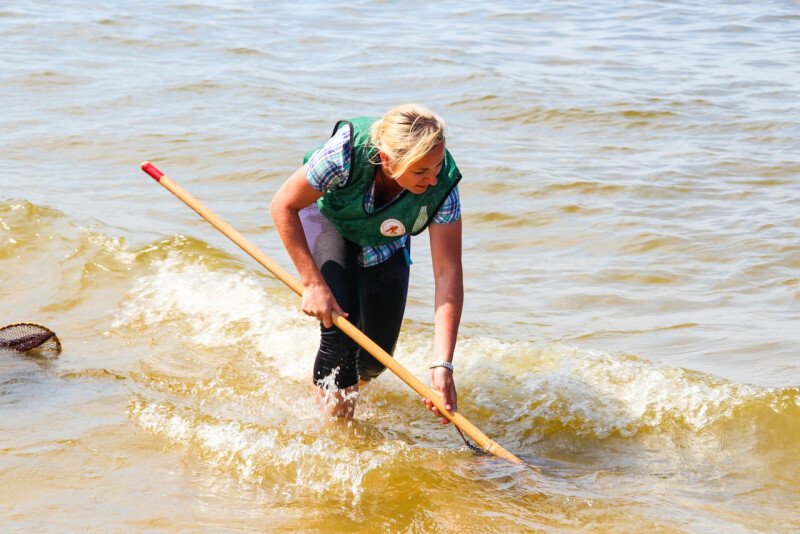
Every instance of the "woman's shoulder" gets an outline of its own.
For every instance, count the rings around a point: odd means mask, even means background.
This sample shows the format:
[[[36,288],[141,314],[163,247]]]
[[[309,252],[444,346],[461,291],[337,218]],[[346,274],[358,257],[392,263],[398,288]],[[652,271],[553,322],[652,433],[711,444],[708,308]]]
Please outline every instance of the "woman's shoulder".
[[[349,175],[352,143],[350,132],[348,128],[339,128],[308,160],[306,166],[306,173],[309,184],[315,189],[322,192],[335,188],[339,188],[344,186]]]

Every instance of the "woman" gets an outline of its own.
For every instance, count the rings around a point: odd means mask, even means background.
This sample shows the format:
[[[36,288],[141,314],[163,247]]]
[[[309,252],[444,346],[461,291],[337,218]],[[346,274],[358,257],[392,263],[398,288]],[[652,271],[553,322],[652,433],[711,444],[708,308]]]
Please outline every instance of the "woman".
[[[386,368],[332,324],[332,310],[348,318],[389,354],[393,353],[400,330],[408,288],[410,257],[410,237],[428,228],[435,284],[435,328],[430,377],[432,388],[440,393],[448,410],[457,410],[457,398],[452,363],[463,300],[460,203],[457,186],[461,175],[445,146],[444,120],[426,108],[412,103],[390,109],[382,118],[364,117],[336,123],[332,137],[322,146],[306,155],[303,165],[278,190],[270,206],[274,223],[303,283],[302,310],[321,321],[321,341],[313,372],[318,398],[331,416],[349,417],[353,415],[358,388],[381,373]],[[442,416],[430,400],[423,401],[436,416]]]

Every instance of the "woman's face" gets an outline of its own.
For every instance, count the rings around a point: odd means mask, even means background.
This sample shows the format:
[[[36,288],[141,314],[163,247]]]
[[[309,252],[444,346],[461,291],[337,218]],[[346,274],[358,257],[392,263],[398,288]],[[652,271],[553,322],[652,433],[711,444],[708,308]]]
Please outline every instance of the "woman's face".
[[[436,177],[444,164],[445,146],[443,142],[434,148],[420,159],[407,168],[405,172],[396,179],[397,183],[405,189],[415,194],[422,194],[431,186],[435,185],[437,181]]]

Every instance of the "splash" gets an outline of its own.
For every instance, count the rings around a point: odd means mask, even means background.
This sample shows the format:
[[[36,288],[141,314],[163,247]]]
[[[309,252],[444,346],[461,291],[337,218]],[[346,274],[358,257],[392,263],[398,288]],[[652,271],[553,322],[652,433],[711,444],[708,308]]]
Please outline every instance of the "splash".
[[[554,344],[539,344],[525,341],[507,342],[464,334],[455,353],[463,413],[499,441],[529,443],[558,433],[581,438],[633,437],[647,433],[666,435],[676,429],[692,435],[727,424],[765,425],[765,409],[787,423],[800,404],[796,388],[776,389],[731,382],[717,377],[632,356]],[[179,329],[182,339],[194,349],[227,349],[246,342],[254,347],[253,357],[243,358],[232,349],[232,368],[245,378],[255,370],[264,387],[283,387],[278,378],[292,378],[295,384],[307,383],[317,340],[316,324],[268,292],[254,272],[239,268],[232,260],[208,260],[176,246],[152,261],[146,274],[137,279],[115,319],[115,327],[139,326],[161,332],[166,324]],[[394,356],[415,375],[425,379],[430,352],[430,328],[406,328]],[[416,396],[397,380],[381,378],[377,403],[390,396],[395,403],[391,409],[426,416],[416,405]],[[362,405],[357,417],[380,418],[375,405]],[[240,394],[241,383],[232,388],[231,400]]]
[[[153,261],[149,273],[136,280],[112,325],[116,329],[136,324],[146,328],[154,328],[166,322],[177,323],[188,343],[207,348],[223,348],[245,342],[253,345],[257,353],[276,360],[275,370],[285,377],[299,378],[308,375],[307,365],[294,356],[299,352],[311,355],[315,349],[314,340],[315,325],[296,309],[288,308],[272,299],[255,275],[247,270],[233,268],[232,261],[215,268],[179,250],[170,250],[165,258]],[[291,351],[275,350],[283,347],[292,347]]]
[[[764,408],[787,420],[797,411],[798,388],[767,388],[731,382],[708,374],[666,365],[629,355],[622,355],[561,345],[538,346],[526,343],[507,343],[474,338],[462,344],[461,352],[473,353],[472,363],[464,357],[456,359],[475,373],[474,380],[488,375],[492,381],[476,383],[476,399],[481,405],[492,409],[506,422],[525,435],[533,433],[541,437],[562,431],[577,436],[604,438],[610,436],[631,437],[644,432],[667,433],[676,428],[694,434],[732,422],[744,425],[765,423],[760,413]],[[474,358],[475,353],[490,355],[485,358]]]
[[[336,383],[336,378],[340,371],[340,367],[335,367],[328,375],[321,379],[316,381],[317,388],[316,393],[317,402],[320,408],[326,413],[336,417],[352,417],[355,412],[355,406],[360,396],[358,390],[347,391],[346,389],[339,389]]]
[[[568,349],[556,351],[545,351],[544,358],[557,358],[555,371],[545,376],[531,378],[529,384],[533,399],[528,408],[534,418],[557,418],[562,425],[575,427],[579,433],[591,432],[601,437],[616,433],[622,436],[631,436],[644,429],[658,428],[670,419],[693,431],[698,431],[718,420],[731,417],[734,409],[748,400],[765,394],[764,390],[751,386],[735,384],[678,368],[665,367],[633,357],[614,357],[602,352]]]
[[[129,402],[128,416],[141,428],[169,440],[172,446],[189,449],[198,454],[212,471],[229,473],[246,482],[270,489],[290,500],[313,493],[321,497],[358,502],[364,490],[364,478],[401,457],[409,446],[399,441],[386,441],[367,450],[360,449],[336,435],[323,432],[315,425],[304,431],[276,430],[288,425],[266,426],[215,417],[191,407],[180,408],[168,401],[154,402],[136,394]]]

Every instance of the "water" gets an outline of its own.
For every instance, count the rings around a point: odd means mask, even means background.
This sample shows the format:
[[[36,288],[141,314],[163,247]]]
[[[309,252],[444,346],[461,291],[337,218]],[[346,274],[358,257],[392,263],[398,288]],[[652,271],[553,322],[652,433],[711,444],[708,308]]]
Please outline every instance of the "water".
[[[65,348],[58,360],[0,353],[0,514],[5,530],[436,531],[795,531],[800,529],[800,337],[797,314],[800,297],[800,116],[796,104],[800,34],[796,4],[786,2],[710,4],[634,2],[591,6],[574,3],[340,3],[282,4],[178,2],[97,4],[17,1],[0,6],[0,163],[0,324],[34,320],[57,331]],[[452,428],[441,429],[408,388],[387,373],[366,393],[350,426],[322,422],[313,405],[309,382],[316,328],[300,311],[294,295],[137,168],[148,158],[284,266],[291,266],[271,225],[267,205],[275,190],[339,118],[380,112],[405,101],[419,101],[441,113],[449,122],[449,147],[463,172],[466,304],[456,360],[461,412],[491,437],[530,463],[525,468],[468,452]],[[425,236],[416,238],[408,312],[396,358],[423,379],[432,337],[432,283]]]

